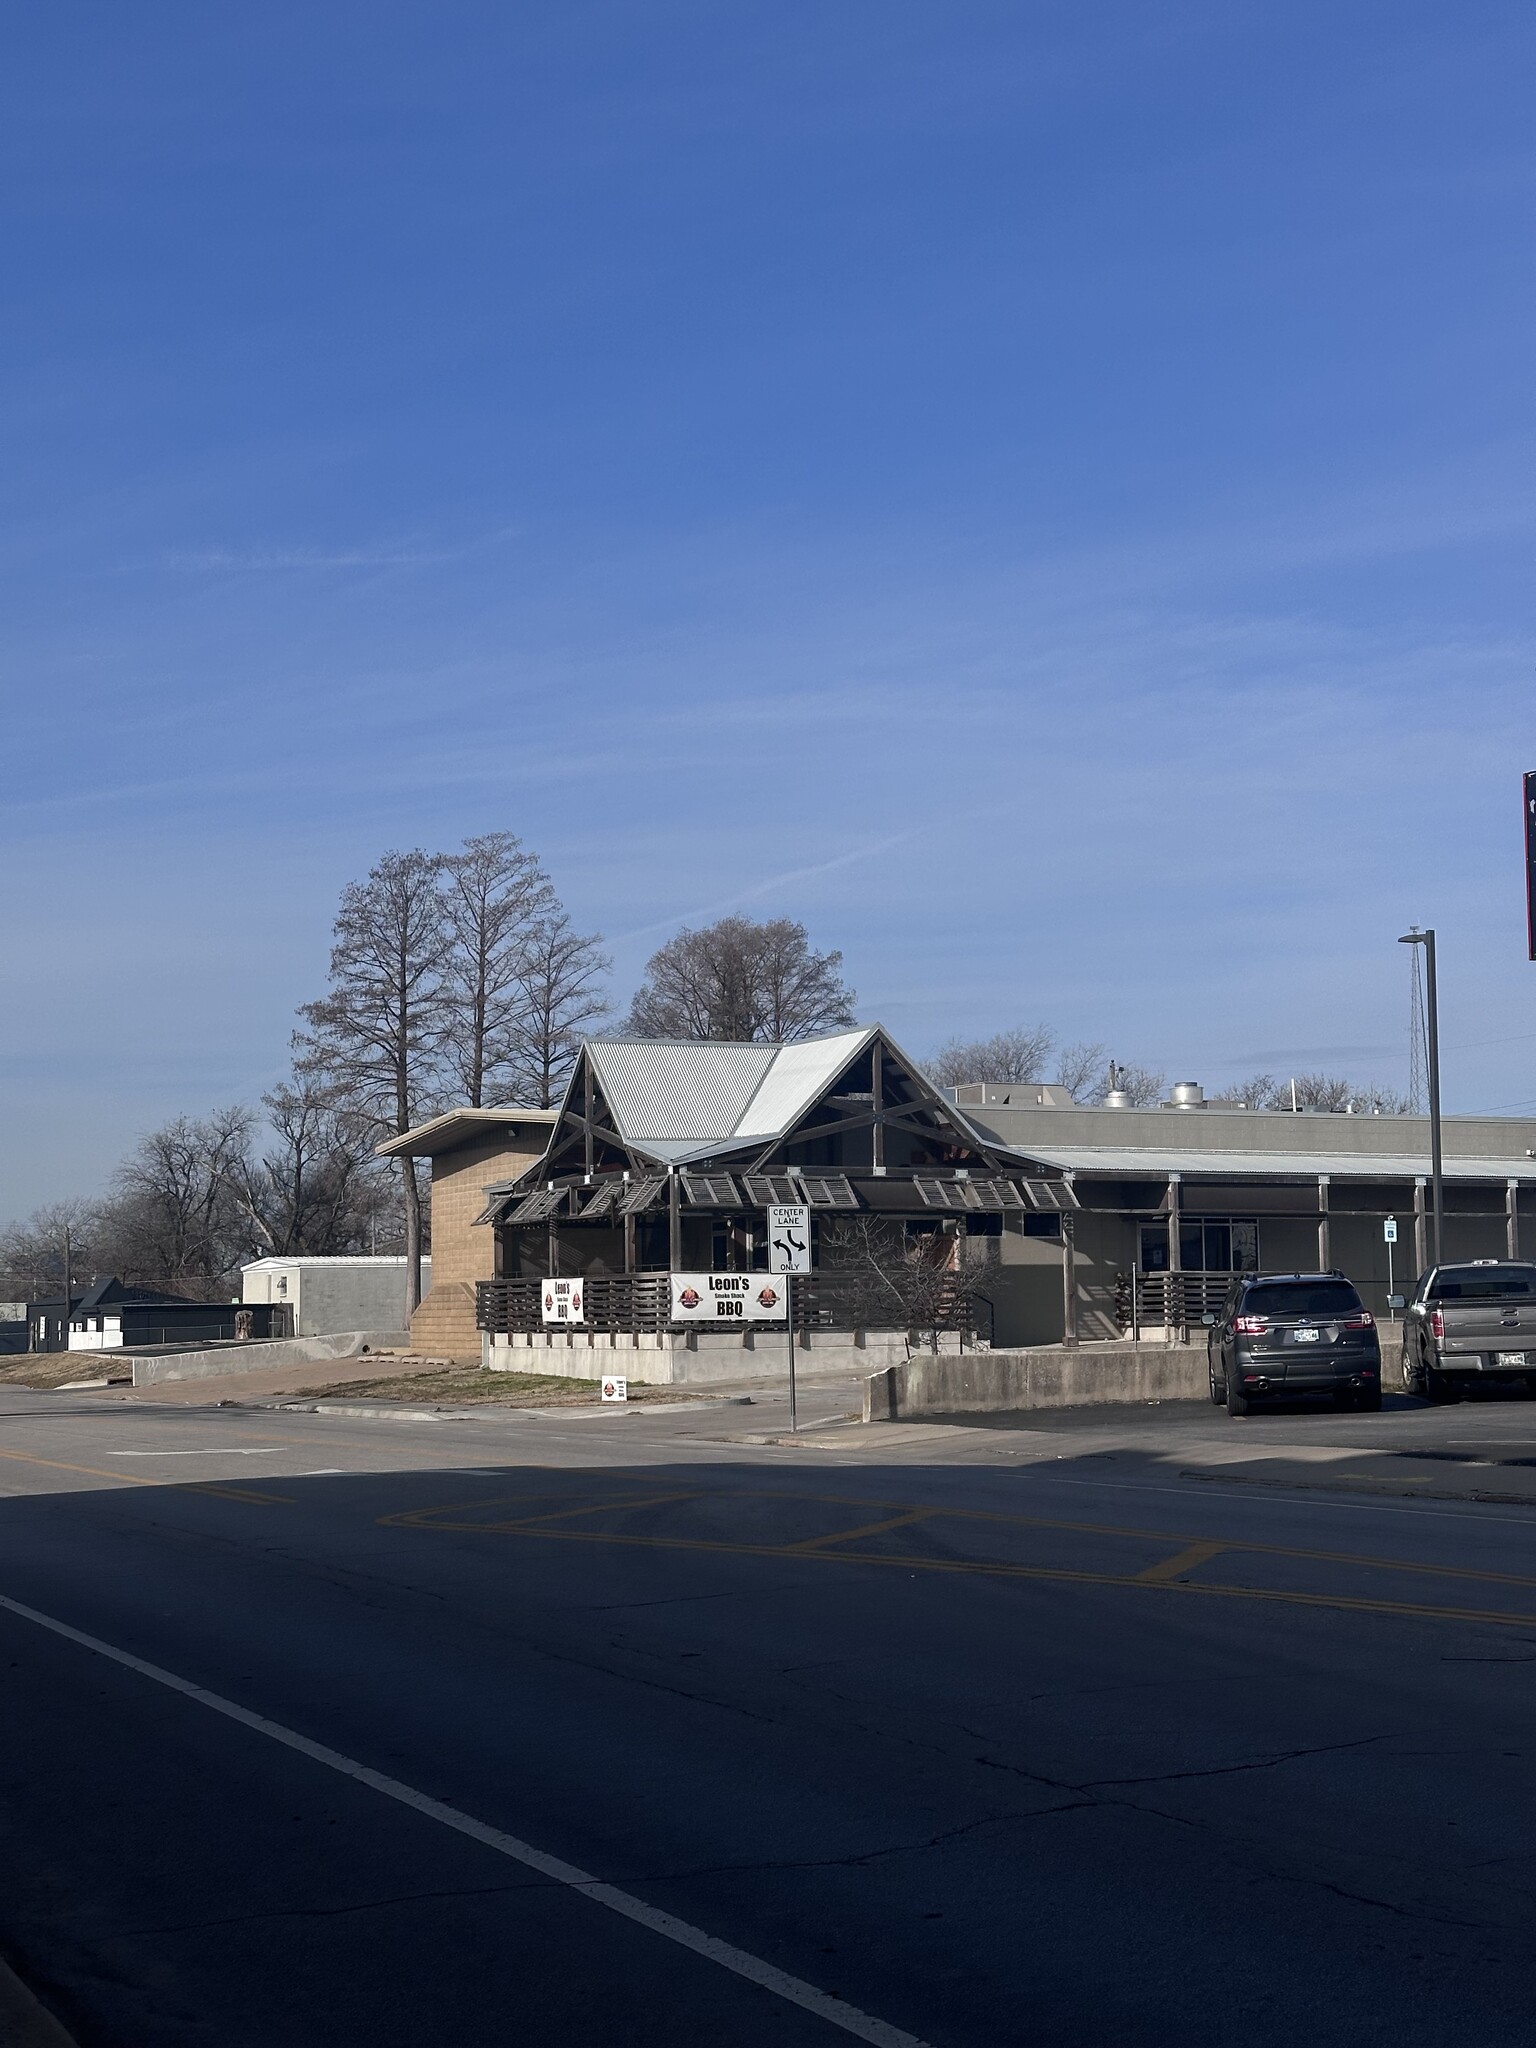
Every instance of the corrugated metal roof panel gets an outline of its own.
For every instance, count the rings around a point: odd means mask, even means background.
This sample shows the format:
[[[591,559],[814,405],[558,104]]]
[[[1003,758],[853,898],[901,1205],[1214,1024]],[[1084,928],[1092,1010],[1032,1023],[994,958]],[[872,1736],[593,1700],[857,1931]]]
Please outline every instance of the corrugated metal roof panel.
[[[1173,1172],[1188,1176],[1209,1175],[1261,1178],[1280,1177],[1373,1180],[1429,1177],[1429,1161],[1423,1154],[1302,1153],[1285,1151],[1232,1151],[1053,1146],[1029,1149],[1029,1157],[1069,1172],[1158,1177]],[[1506,1157],[1447,1157],[1442,1164],[1445,1180],[1519,1180],[1536,1183],[1536,1161]]]
[[[738,1138],[771,1137],[791,1125],[836,1078],[873,1034],[863,1028],[776,1047],[771,1065],[739,1121],[736,1132]]]
[[[660,1143],[670,1146],[728,1140],[774,1059],[776,1048],[766,1045],[696,1041],[593,1040],[588,1045],[602,1090],[622,1135],[644,1146]]]

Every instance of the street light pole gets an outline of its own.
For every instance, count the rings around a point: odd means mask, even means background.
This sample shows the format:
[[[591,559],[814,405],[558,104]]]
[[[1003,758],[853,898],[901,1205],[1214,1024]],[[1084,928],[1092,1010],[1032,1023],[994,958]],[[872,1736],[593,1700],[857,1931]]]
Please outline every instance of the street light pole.
[[[1427,1013],[1427,1053],[1431,1154],[1432,1216],[1431,1248],[1433,1265],[1439,1266],[1443,1257],[1443,1168],[1435,933],[1433,927],[1421,932],[1415,926],[1398,943],[1424,946]]]

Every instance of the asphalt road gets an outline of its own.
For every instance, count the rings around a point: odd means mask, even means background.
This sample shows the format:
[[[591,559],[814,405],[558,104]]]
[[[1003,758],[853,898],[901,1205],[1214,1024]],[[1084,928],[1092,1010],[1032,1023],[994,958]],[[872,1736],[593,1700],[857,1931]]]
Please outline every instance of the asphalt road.
[[[0,1947],[87,2048],[421,2048],[421,2044],[901,2044],[1503,2044],[1535,2039],[1530,1833],[1536,1666],[1536,1468],[1536,1404],[1492,1402],[1363,1418],[1293,1412],[1242,1425],[1197,1408],[1038,1418],[1028,1427],[814,1428],[801,1448],[774,1443],[783,1415],[770,1407],[422,1423],[143,1407],[12,1391],[0,1397],[0,1639],[8,1736],[0,1752]],[[846,1405],[844,1389],[809,1397],[813,1424]]]

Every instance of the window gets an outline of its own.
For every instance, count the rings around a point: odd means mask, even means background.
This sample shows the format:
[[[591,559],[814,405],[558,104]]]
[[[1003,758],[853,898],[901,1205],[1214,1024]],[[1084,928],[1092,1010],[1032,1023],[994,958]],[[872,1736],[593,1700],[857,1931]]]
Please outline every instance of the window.
[[[1185,1218],[1180,1225],[1180,1264],[1184,1271],[1241,1272],[1258,1270],[1259,1262],[1258,1223],[1253,1219],[1217,1219]],[[1140,1270],[1154,1274],[1168,1269],[1169,1232],[1165,1222],[1143,1223],[1140,1230]]]
[[[1465,1267],[1441,1269],[1434,1278],[1429,1297],[1433,1301],[1467,1301],[1530,1297],[1536,1293],[1536,1268],[1506,1266],[1500,1269]]]
[[[1361,1308],[1360,1298],[1352,1285],[1343,1280],[1322,1279],[1315,1281],[1261,1283],[1248,1289],[1241,1302],[1243,1314],[1273,1317],[1322,1317],[1358,1314]]]

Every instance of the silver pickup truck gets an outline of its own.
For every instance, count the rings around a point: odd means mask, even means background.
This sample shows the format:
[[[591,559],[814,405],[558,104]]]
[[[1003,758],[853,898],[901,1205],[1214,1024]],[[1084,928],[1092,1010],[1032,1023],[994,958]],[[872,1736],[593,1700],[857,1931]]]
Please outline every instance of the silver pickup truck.
[[[1405,1309],[1402,1373],[1405,1390],[1435,1403],[1459,1399],[1472,1383],[1522,1381],[1536,1393],[1536,1262],[1487,1260],[1432,1268],[1422,1275]]]

